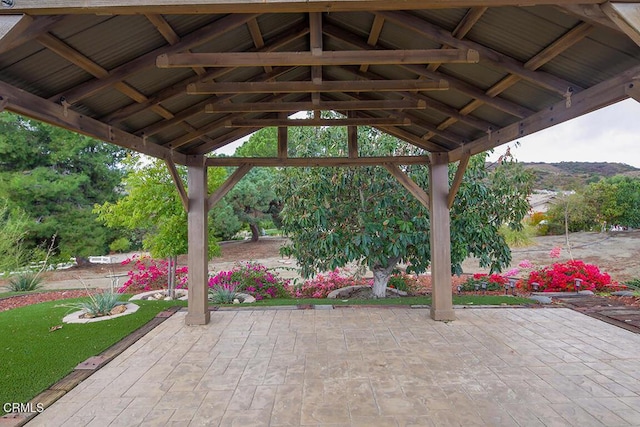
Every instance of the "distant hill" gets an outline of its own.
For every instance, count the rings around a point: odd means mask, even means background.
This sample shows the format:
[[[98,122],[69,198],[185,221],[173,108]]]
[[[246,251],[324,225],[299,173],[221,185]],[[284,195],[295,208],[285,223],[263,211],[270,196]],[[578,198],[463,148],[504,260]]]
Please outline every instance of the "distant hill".
[[[640,178],[640,169],[621,163],[593,162],[571,162],[549,163],[530,163],[522,162],[522,165],[533,172],[535,176],[535,183],[534,188],[548,190],[574,190],[579,188],[592,182],[596,182],[603,177],[610,177],[616,175],[625,175]]]

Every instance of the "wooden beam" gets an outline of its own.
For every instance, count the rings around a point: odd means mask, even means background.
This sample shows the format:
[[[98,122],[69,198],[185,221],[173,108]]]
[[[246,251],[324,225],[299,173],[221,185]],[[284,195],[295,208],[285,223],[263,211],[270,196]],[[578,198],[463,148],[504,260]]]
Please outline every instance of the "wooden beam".
[[[383,27],[384,23],[384,18],[376,13],[367,41],[367,44],[372,47],[375,47],[377,43]],[[369,64],[363,64],[359,67],[361,72],[365,72],[368,70]]]
[[[564,80],[546,72],[528,70],[519,62],[513,58],[479,44],[466,40],[460,40],[453,36],[447,31],[418,17],[405,12],[393,11],[389,12],[380,12],[387,20],[391,21],[420,35],[427,37],[440,43],[460,49],[472,49],[478,51],[483,63],[486,62],[497,68],[502,69],[534,84],[554,92],[560,95],[564,95],[569,87],[573,88],[576,93],[582,89],[578,84]]]
[[[47,123],[60,127],[151,156],[162,159],[171,158],[178,164],[186,164],[187,158],[183,155],[149,142],[144,139],[131,134],[122,130],[105,124],[64,106],[56,104],[0,81],[0,98],[8,100],[7,110]]]
[[[256,167],[344,167],[373,166],[386,164],[395,165],[429,164],[429,156],[396,156],[394,157],[359,157],[355,158],[343,157],[301,158],[277,158],[255,157],[215,157],[207,158],[206,162],[207,166],[234,167],[249,165]]]
[[[447,206],[447,201],[449,192],[448,175],[448,161],[445,153],[433,153],[429,170],[430,222],[431,281],[432,285],[432,302],[430,314],[433,320],[442,321],[450,321],[455,319],[452,301],[451,272],[450,212]]]
[[[585,114],[628,98],[627,90],[634,86],[633,81],[640,73],[640,66],[636,66],[606,81],[600,83],[572,96],[570,108],[564,100],[559,102],[527,118],[495,131],[449,153],[449,162],[460,160],[467,149],[473,155],[488,150],[522,137],[567,121]]]
[[[282,159],[286,159],[288,156],[288,127],[280,126],[282,127],[278,127],[277,134],[278,141],[277,142],[278,146],[277,149],[277,154],[278,158]],[[280,119],[286,119],[286,114],[280,115]]]
[[[175,84],[152,95],[146,103],[138,104],[132,104],[104,117],[102,121],[106,121],[112,124],[116,124],[155,105],[159,104],[176,96],[184,94],[185,87],[189,84],[205,80],[215,80],[228,74],[233,72],[236,68],[216,68],[209,72],[203,76],[194,76],[176,83]],[[308,28],[293,29],[284,36],[277,38],[261,49],[263,51],[268,51],[282,48],[301,37],[305,36],[308,32]],[[269,72],[268,78],[272,78]]]
[[[632,82],[625,87],[625,93],[631,98],[638,102],[640,102],[640,79],[634,79]]]
[[[217,37],[225,34],[257,16],[257,14],[235,14],[222,18],[183,37],[181,41],[174,45],[158,48],[109,71],[109,77],[92,80],[67,91],[54,95],[49,99],[55,102],[64,97],[69,104],[74,104],[131,76],[155,65],[156,58],[160,55],[184,51],[197,46]],[[161,13],[157,10],[147,10],[145,12]]]
[[[519,118],[523,118],[534,113],[534,111],[505,99],[488,97],[483,91],[468,83],[455,77],[437,72],[430,71],[424,66],[408,64],[398,64],[398,67],[425,78],[433,80],[446,80],[451,88],[473,98],[480,99],[488,105],[499,110],[507,113]],[[371,49],[371,47],[355,38],[352,34],[335,26],[324,25],[324,33],[352,46],[362,49]]]
[[[257,19],[255,18],[247,22],[247,26],[251,35],[255,48],[259,50],[263,48],[265,44]],[[271,66],[263,66],[265,73],[269,73],[273,71]]]
[[[348,126],[347,129],[348,157],[353,158],[358,158],[358,141],[357,137],[358,135],[357,126]],[[355,116],[353,112],[349,112],[349,118],[354,118]]]
[[[638,45],[640,46],[640,3],[621,3],[608,1],[600,5],[600,7],[604,14],[612,21],[630,38]]]
[[[154,26],[158,31],[165,39],[169,44],[174,45],[180,42],[181,39],[171,26],[164,18],[162,15],[154,14],[145,14],[145,16]],[[206,70],[201,67],[193,67],[193,71],[198,75],[202,76],[206,74]],[[188,49],[187,52],[191,52]]]
[[[466,35],[479,20],[488,8],[486,7],[471,7],[467,12],[463,18],[452,32],[452,36],[458,39],[463,39]],[[433,63],[428,66],[429,71],[436,71],[440,67],[441,63]],[[443,45],[442,48],[447,49],[452,48],[447,45]]]
[[[189,212],[189,198],[182,180],[177,170],[175,163],[170,158],[166,158],[165,162],[176,187],[183,206],[186,212]]]
[[[62,16],[39,16],[35,17],[24,15],[3,15],[2,20],[0,38],[0,54],[4,53],[25,43],[32,40],[45,33],[54,25],[62,21],[66,17]]]
[[[228,113],[251,112],[294,112],[319,110],[323,111],[374,110],[394,110],[417,109],[425,109],[428,103],[419,98],[418,100],[373,100],[351,101],[321,101],[317,104],[310,102],[263,102],[241,103],[225,103],[207,104],[205,107],[205,113]]]
[[[251,93],[303,93],[326,92],[380,92],[415,91],[448,90],[448,84],[447,80],[433,81],[403,80],[383,80],[369,81],[358,80],[354,81],[323,81],[320,85],[307,81],[279,81],[257,82],[232,82],[210,83],[195,83],[187,86],[187,94],[228,94]]]
[[[189,271],[188,280],[189,291],[188,296],[188,312],[185,319],[187,325],[204,325],[209,323],[210,317],[208,306],[208,263],[209,259],[208,252],[208,213],[206,196],[207,192],[207,169],[204,165],[204,156],[196,156],[190,163],[188,169],[188,194],[190,199],[188,214],[188,267]]]
[[[191,106],[175,114],[174,118],[154,123],[138,131],[137,134],[151,136],[163,130],[171,127],[195,115],[201,114],[205,106],[212,100],[208,99]],[[255,81],[266,81],[274,76],[277,76],[287,71],[289,69],[276,69],[273,73],[266,75],[263,74],[255,77]],[[229,95],[219,96],[216,99],[216,104],[226,102],[234,98],[238,94],[227,94]],[[273,101],[279,98],[275,97],[270,100]]]
[[[34,18],[24,14],[22,15],[6,15],[0,16],[0,51],[6,50],[5,46],[10,46],[32,25]]]
[[[395,164],[387,163],[383,165],[389,172],[392,175],[397,179],[399,183],[403,185],[425,208],[429,209],[429,195],[421,188],[407,175]]]
[[[16,2],[12,9],[0,9],[0,14],[17,13],[28,13],[32,15],[69,14],[115,14],[128,15],[150,13],[173,14],[215,14],[255,12],[262,13],[323,12],[396,10],[399,6],[396,1],[386,0],[278,0],[231,0],[227,1],[213,0],[182,1],[178,2],[165,0],[147,0],[143,2],[133,2],[125,0],[108,1],[100,0],[22,0]],[[482,6],[495,7],[510,6],[526,6],[580,4],[596,4],[602,0],[442,0],[402,0],[400,7],[405,10],[463,8]]]
[[[248,163],[244,163],[238,167],[231,176],[228,177],[223,184],[220,185],[216,191],[209,196],[207,202],[208,210],[210,210],[234,187],[250,170],[254,166]],[[207,166],[211,166],[208,161],[212,159],[207,159],[206,164]]]
[[[451,209],[455,200],[456,195],[459,189],[461,184],[471,156],[469,152],[465,152],[459,162],[448,196],[448,204],[447,202],[448,209]]]
[[[188,152],[199,155],[205,155],[218,149],[230,144],[261,129],[258,128],[236,128],[216,138],[212,139],[210,143],[201,144],[196,147],[190,149]]]
[[[254,128],[257,127],[310,127],[333,126],[374,126],[378,125],[389,126],[409,126],[413,123],[408,119],[386,118],[356,118],[334,119],[318,119],[314,118],[308,119],[286,119],[274,118],[272,119],[241,119],[227,120],[224,126],[229,128],[236,127]]]
[[[37,37],[37,41],[42,45],[82,69],[96,77],[101,79],[109,77],[109,72],[84,55],[49,33],[45,33]],[[114,88],[126,96],[137,102],[145,102],[148,98],[136,89],[123,82],[118,82],[114,84]],[[172,113],[158,105],[153,107],[153,111],[163,118],[168,119],[173,117]]]
[[[477,63],[479,59],[478,51],[470,49],[430,49],[426,50],[381,50],[359,51],[325,51],[320,54],[309,52],[234,52],[212,53],[179,53],[158,55],[156,63],[158,68],[180,68],[201,66],[206,67],[234,67],[275,66],[329,66],[361,64],[365,63],[373,65],[393,65],[398,63],[417,64],[424,64],[433,62],[444,63]]]

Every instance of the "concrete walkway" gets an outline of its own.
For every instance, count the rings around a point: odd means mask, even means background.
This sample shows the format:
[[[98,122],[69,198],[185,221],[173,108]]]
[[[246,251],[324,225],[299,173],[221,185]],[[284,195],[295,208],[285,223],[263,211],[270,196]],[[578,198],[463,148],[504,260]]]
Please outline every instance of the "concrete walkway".
[[[506,308],[457,310],[458,321],[447,323],[431,321],[428,310],[404,308],[341,308],[330,310],[247,310],[213,312],[209,326],[184,326],[184,311],[174,315],[32,420],[27,426],[243,426],[640,426],[640,336],[568,309],[528,309]]]

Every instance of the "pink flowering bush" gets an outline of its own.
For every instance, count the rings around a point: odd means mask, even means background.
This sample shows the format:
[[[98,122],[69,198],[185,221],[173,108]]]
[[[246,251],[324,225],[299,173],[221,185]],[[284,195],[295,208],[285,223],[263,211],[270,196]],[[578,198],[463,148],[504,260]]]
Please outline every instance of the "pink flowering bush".
[[[373,284],[371,280],[360,279],[350,276],[343,276],[338,268],[325,275],[320,274],[310,280],[305,281],[302,285],[295,288],[294,295],[297,298],[326,298],[329,293],[334,290],[349,286],[364,285],[370,286]]]
[[[154,290],[160,290],[168,288],[168,264],[167,260],[162,260],[154,259],[148,256],[141,256],[135,255],[131,258],[128,258],[121,263],[123,265],[132,265],[131,269],[128,273],[128,279],[117,292],[120,293],[137,293]],[[180,267],[176,269],[176,289],[186,289],[187,285],[187,267]]]
[[[625,288],[625,286],[612,281],[608,274],[600,271],[598,267],[592,264],[587,264],[580,260],[573,260],[562,263],[555,263],[549,266],[539,269],[530,272],[529,276],[521,285],[524,290],[533,290],[532,283],[539,283],[539,291],[550,292],[576,292],[576,278],[581,280],[580,290],[590,290],[596,292],[611,291]]]
[[[286,298],[291,296],[289,284],[289,281],[281,278],[276,274],[269,271],[264,265],[248,262],[239,265],[228,271],[221,271],[209,279],[208,283],[209,289],[233,288],[237,292],[245,293],[253,296],[256,300],[260,300],[268,298]]]

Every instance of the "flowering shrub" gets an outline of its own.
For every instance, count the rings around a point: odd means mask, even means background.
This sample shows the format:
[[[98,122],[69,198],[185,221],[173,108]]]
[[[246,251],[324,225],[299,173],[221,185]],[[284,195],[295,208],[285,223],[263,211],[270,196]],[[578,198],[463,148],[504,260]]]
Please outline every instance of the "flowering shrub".
[[[553,248],[552,248],[549,254],[550,258],[559,258],[561,253],[561,247],[555,247]]]
[[[466,280],[461,286],[463,291],[474,291],[479,289],[483,289],[481,285],[486,284],[486,290],[492,291],[501,290],[508,281],[508,277],[498,274],[492,274],[490,275],[482,273],[476,273],[471,277]]]
[[[237,266],[229,271],[221,271],[209,279],[208,285],[211,289],[228,287],[229,288],[233,287],[236,292],[241,292],[249,294],[259,300],[267,298],[285,298],[290,296],[289,285],[289,281],[281,278],[276,274],[268,271],[266,267],[260,264],[248,262]]]
[[[354,277],[341,276],[339,268],[337,268],[325,275],[320,274],[310,280],[305,281],[302,285],[295,288],[294,295],[297,298],[326,298],[329,293],[334,290],[349,286],[362,285],[372,286],[372,281],[370,280],[358,279]]]
[[[606,273],[600,272],[599,268],[592,264],[587,264],[580,260],[573,260],[563,263],[557,263],[531,272],[522,287],[527,290],[532,289],[532,283],[539,283],[539,291],[550,292],[576,292],[576,279],[582,279],[580,290],[603,291],[621,290],[624,286],[611,281],[610,276]]]
[[[128,258],[120,264],[125,265],[134,264],[128,274],[128,280],[118,289],[117,293],[138,293],[146,291],[166,289],[168,285],[168,262],[165,260],[160,260],[154,259],[148,256],[141,256],[135,255],[132,258]],[[176,268],[176,289],[186,289],[187,285],[187,267]]]

